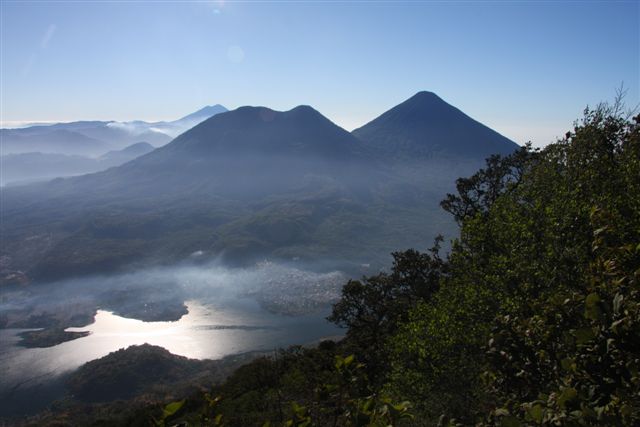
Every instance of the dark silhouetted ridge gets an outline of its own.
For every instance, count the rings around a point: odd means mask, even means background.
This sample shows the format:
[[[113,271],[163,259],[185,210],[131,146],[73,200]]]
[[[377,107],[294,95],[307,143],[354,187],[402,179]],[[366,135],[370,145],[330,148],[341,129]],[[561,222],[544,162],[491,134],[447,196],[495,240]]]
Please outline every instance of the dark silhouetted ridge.
[[[450,105],[432,92],[422,91],[396,106],[352,133],[367,144],[368,148],[375,153],[387,156],[403,158],[437,158],[442,157],[485,158],[492,154],[507,154],[518,148],[517,144],[471,118],[458,109]]]
[[[333,123],[310,106],[299,106],[289,111],[281,112],[264,107],[245,106],[229,112],[218,114],[214,116],[181,135],[166,147],[166,152],[216,156],[259,155],[263,156],[276,155],[322,158],[339,158],[345,160],[353,155],[353,150],[360,143],[351,134]],[[158,156],[163,155],[163,150],[159,150]]]
[[[123,165],[101,173],[79,177],[58,183],[61,191],[74,194],[89,191],[131,197],[148,197],[152,194],[166,196],[201,193],[242,197],[256,197],[261,194],[286,191],[298,187],[312,177],[323,177],[351,184],[360,181],[365,162],[358,154],[362,144],[357,138],[333,123],[311,107],[302,106],[282,112],[263,107],[243,107],[213,116],[177,137],[170,143]]]

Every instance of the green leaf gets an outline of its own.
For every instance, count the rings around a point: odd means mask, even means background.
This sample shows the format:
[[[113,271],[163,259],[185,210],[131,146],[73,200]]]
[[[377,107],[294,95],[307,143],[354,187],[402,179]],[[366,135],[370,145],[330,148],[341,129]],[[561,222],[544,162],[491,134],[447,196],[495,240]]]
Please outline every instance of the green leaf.
[[[370,413],[370,411],[373,405],[373,398],[368,397],[364,402],[362,406],[362,411],[366,414]]]
[[[599,228],[594,231],[594,236],[597,236],[601,234],[607,230],[609,228],[606,226]]]
[[[344,359],[344,362],[343,362],[345,366],[349,366],[353,361],[355,356],[353,354],[348,356]]]
[[[183,399],[183,400],[175,402],[170,403],[166,405],[163,411],[163,417],[165,418],[169,417],[173,415],[182,408],[182,407],[185,403],[185,399]]]
[[[537,423],[541,423],[543,418],[543,409],[542,405],[538,404],[536,404],[528,410],[528,414],[531,418],[531,419]]]
[[[217,396],[214,398],[213,399],[209,393],[206,393],[205,395],[205,399],[208,403],[210,407],[212,407],[216,405],[221,399],[221,396]]]
[[[601,319],[602,315],[601,310],[599,304],[601,300],[598,294],[592,293],[586,297],[585,302],[585,315],[584,313],[585,318],[596,321]]]
[[[622,305],[624,298],[622,294],[618,293],[617,293],[614,298],[613,303],[614,312],[615,314],[619,314],[621,310]]]
[[[399,412],[400,412],[408,410],[410,406],[410,402],[406,401],[404,401],[392,406],[393,408],[394,409]]]
[[[306,415],[307,409],[305,406],[299,405],[297,402],[293,401],[291,403],[292,409],[294,413],[298,419],[303,419]]]
[[[622,318],[612,323],[610,327],[611,331],[615,334],[619,334],[620,332],[619,330],[619,326],[624,324],[626,319],[624,318]]]
[[[496,417],[504,416],[508,416],[510,414],[508,410],[505,408],[499,408],[495,410],[494,413]]]
[[[561,408],[565,408],[566,404],[576,399],[577,395],[577,390],[574,388],[565,388],[562,392],[558,399],[558,404]]]
[[[340,370],[342,367],[344,363],[344,357],[343,359],[340,355],[336,355],[334,365],[336,369]]]

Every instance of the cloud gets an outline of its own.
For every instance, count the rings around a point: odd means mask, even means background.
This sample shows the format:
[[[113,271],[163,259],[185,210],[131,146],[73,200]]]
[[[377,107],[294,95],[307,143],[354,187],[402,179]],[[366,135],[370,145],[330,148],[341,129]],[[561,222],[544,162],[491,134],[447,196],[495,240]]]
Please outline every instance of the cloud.
[[[58,123],[60,122],[56,121],[49,121],[27,120],[0,120],[0,128],[5,129],[12,129],[21,128],[40,125],[46,125]]]
[[[54,35],[56,31],[57,27],[55,24],[50,24],[42,38],[41,41],[40,45],[42,49],[46,49],[49,43]]]
[[[127,122],[114,122],[107,123],[107,127],[121,130],[126,132],[132,135],[140,135],[147,132],[154,132],[169,135],[165,130],[155,127],[151,127],[149,123],[139,121]]]
[[[126,132],[132,135],[139,135],[149,131],[149,126],[147,123],[137,122],[114,122],[107,123],[107,127],[121,130]]]

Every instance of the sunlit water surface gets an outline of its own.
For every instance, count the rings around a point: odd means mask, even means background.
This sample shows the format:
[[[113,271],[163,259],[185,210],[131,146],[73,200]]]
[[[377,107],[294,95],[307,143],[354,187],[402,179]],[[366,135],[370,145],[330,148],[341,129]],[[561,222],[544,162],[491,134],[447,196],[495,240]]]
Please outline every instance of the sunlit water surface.
[[[291,317],[270,313],[261,308],[251,299],[230,299],[226,301],[204,303],[193,300],[186,302],[189,312],[178,321],[170,322],[144,322],[139,320],[124,318],[107,311],[98,310],[94,323],[82,328],[68,328],[67,331],[89,331],[90,335],[47,348],[25,348],[17,345],[20,338],[16,335],[24,330],[10,329],[0,330],[0,392],[9,393],[37,385],[92,360],[99,358],[119,349],[146,343],[163,347],[175,354],[198,359],[218,359],[228,355],[251,351],[268,350],[289,345],[309,343],[325,337],[340,334],[340,330],[323,320],[326,312],[311,315]]]

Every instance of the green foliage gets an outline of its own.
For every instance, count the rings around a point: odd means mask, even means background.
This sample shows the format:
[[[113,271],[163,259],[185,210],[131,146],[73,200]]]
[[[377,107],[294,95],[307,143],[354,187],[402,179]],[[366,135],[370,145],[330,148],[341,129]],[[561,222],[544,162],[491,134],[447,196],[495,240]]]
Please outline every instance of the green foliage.
[[[412,249],[402,252],[396,252],[392,254],[394,260],[391,272],[365,278],[361,281],[351,280],[343,287],[341,300],[334,305],[332,313],[327,319],[348,329],[346,344],[358,352],[359,359],[365,364],[368,378],[378,385],[384,381],[389,370],[389,348],[386,340],[396,332],[399,324],[406,320],[410,309],[422,301],[428,300],[437,292],[442,277],[447,274],[448,264],[439,255],[442,238],[438,237],[428,253],[421,253]]]
[[[486,160],[486,168],[481,169],[470,178],[459,178],[456,182],[457,195],[450,194],[440,203],[443,209],[453,215],[458,224],[462,225],[465,221],[478,216],[486,216],[489,210],[500,196],[517,186],[530,163],[533,155],[529,145],[520,149],[513,154],[505,157],[498,155],[493,155]]]
[[[354,355],[344,357],[336,354],[333,373],[329,381],[321,384],[315,390],[314,396],[304,407],[293,401],[292,405],[293,417],[285,422],[284,426],[322,426],[327,425],[351,427],[383,427],[399,425],[405,420],[411,420],[413,416],[410,411],[411,406],[409,402],[395,402],[387,396],[377,393],[371,393],[371,389],[363,386],[366,382],[366,375],[363,364],[357,362]]]
[[[281,352],[276,357],[259,359],[243,367],[222,386],[215,388],[214,393],[200,393],[186,400],[170,403],[162,408],[162,416],[153,419],[155,425],[216,426],[318,427],[326,425],[352,427],[383,427],[399,425],[413,418],[409,402],[397,402],[382,394],[374,392],[368,386],[363,364],[358,362],[354,355],[343,356],[334,353],[335,347],[326,343],[316,350],[304,350],[296,348]],[[323,367],[323,371],[307,377],[296,370],[320,356],[328,362],[331,353],[334,359]],[[313,388],[306,384],[307,380],[316,380]]]
[[[394,253],[392,271],[348,282],[329,319],[347,329],[346,338],[339,343],[325,342],[314,349],[294,347],[245,365],[212,392],[220,398],[211,409],[211,398],[188,400],[178,417],[194,423],[196,410],[209,414],[199,422],[241,426],[308,426],[485,425],[508,426],[541,425],[640,425],[640,116],[630,121],[615,104],[585,111],[585,116],[564,139],[539,151],[526,147],[508,157],[489,157],[486,168],[469,178],[458,180],[458,195],[449,195],[442,205],[460,224],[460,236],[445,259],[439,253],[440,238],[427,254],[412,250]]]
[[[502,425],[543,424],[633,424],[639,420],[637,370],[640,339],[637,326],[638,266],[637,246],[640,241],[640,158],[637,118],[635,123],[621,116],[619,107],[602,106],[585,112],[585,117],[565,139],[538,152],[527,147],[507,158],[491,157],[486,167],[471,178],[458,180],[458,195],[449,195],[442,205],[461,225],[460,238],[454,242],[449,259],[449,273],[441,279],[439,291],[430,299],[416,307],[392,338],[392,373],[386,389],[414,401],[424,418],[435,420],[443,412],[465,423],[486,422]]]
[[[501,423],[504,416],[515,417],[521,421],[543,424],[592,425],[636,425],[640,420],[640,359],[640,288],[640,196],[639,185],[640,169],[638,117],[633,124],[613,114],[615,110],[602,106],[594,111],[587,111],[583,123],[559,145],[564,151],[564,174],[572,183],[572,194],[565,198],[565,206],[575,206],[570,225],[584,234],[573,236],[572,243],[579,241],[584,245],[579,253],[587,255],[575,260],[576,266],[572,280],[548,283],[548,289],[519,310],[496,318],[488,350],[489,366],[485,374],[487,385],[499,408],[493,411],[488,419],[491,423]]]
[[[157,419],[154,418],[154,422],[156,426],[160,426],[164,427],[166,424],[166,420],[176,414],[185,404],[185,399],[179,401],[168,403],[163,409],[162,415]]]

